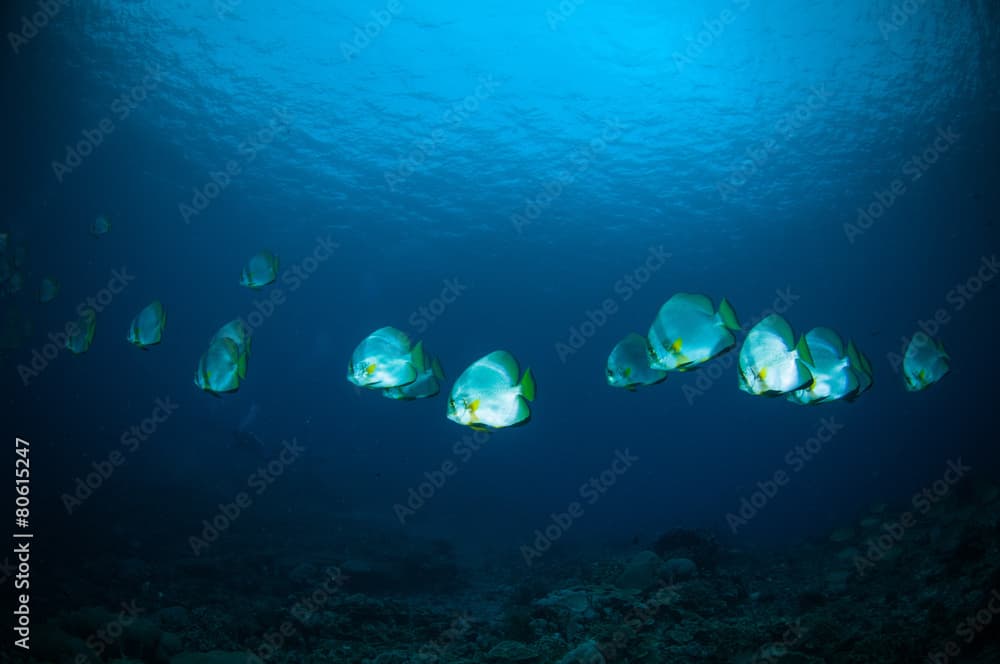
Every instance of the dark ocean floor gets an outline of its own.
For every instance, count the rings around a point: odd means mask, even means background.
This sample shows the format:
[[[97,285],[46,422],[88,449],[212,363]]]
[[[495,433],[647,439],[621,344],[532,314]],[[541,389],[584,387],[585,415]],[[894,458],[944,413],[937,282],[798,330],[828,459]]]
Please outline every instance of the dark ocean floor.
[[[981,485],[949,496],[923,513],[913,505],[877,505],[828,537],[769,552],[734,548],[701,531],[669,530],[649,545],[602,556],[568,558],[554,550],[529,568],[519,556],[476,566],[461,560],[448,542],[417,540],[398,532],[366,535],[364,546],[334,554],[319,532],[272,547],[261,537],[233,538],[225,548],[178,559],[86,556],[84,564],[57,581],[64,597],[47,624],[34,627],[31,661],[199,664],[356,662],[369,664],[507,662],[573,664],[687,662],[783,663],[1000,662],[1000,503],[995,486]]]

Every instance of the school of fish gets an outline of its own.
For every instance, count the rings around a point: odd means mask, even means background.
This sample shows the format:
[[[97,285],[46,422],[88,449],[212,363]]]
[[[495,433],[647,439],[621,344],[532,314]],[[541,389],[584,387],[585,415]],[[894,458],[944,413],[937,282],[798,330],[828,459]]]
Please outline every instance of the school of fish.
[[[875,384],[871,362],[852,340],[845,341],[830,327],[816,327],[799,336],[781,315],[770,314],[748,329],[739,351],[736,381],[739,389],[753,396],[782,397],[796,405],[815,405],[837,401],[855,401]],[[678,292],[664,302],[644,336],[632,331],[614,346],[606,360],[607,385],[631,391],[665,382],[671,372],[692,372],[737,347],[737,334],[744,331],[731,304],[723,297],[717,306],[704,294]],[[529,423],[537,388],[530,368],[523,371],[513,354],[497,349],[479,358],[460,373],[449,392],[446,415],[449,420],[479,430],[495,430]],[[445,377],[439,358],[428,353],[420,340],[414,345],[406,333],[387,325],[375,330],[358,343],[348,362],[347,380],[358,387],[380,392],[384,398],[408,401],[434,397],[441,392]],[[240,318],[224,324],[210,339],[195,368],[194,385],[215,397],[237,391],[246,377],[252,342],[251,328]],[[941,342],[920,332],[909,340],[901,366],[905,390],[924,391],[949,373],[951,359]],[[134,315],[125,339],[143,351],[162,343],[167,319],[166,308],[156,299]],[[0,233],[0,295],[16,294],[23,288],[27,252],[22,246],[13,246],[7,233]],[[277,280],[280,259],[266,249],[248,258],[238,280],[242,286],[259,291]],[[74,354],[87,353],[95,337],[97,313],[90,308],[78,310],[78,319],[67,327],[65,347]],[[22,336],[30,333],[30,323],[21,316],[6,315],[0,349],[16,348]],[[58,280],[47,275],[39,280],[38,303],[55,301],[61,288]],[[111,232],[110,218],[102,213],[87,229],[95,239]]]

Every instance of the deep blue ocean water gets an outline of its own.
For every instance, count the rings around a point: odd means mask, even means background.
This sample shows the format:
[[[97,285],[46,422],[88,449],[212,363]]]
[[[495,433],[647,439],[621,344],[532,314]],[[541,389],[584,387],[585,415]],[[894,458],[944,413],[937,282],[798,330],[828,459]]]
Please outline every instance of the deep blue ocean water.
[[[708,528],[735,546],[769,546],[826,534],[877,501],[906,502],[960,457],[981,478],[995,477],[998,160],[998,6],[991,2],[643,2],[286,2],[23,2],[4,11],[5,202],[0,229],[27,249],[24,292],[0,300],[32,321],[32,334],[4,353],[4,432],[32,441],[35,527],[44,561],[72,566],[85,551],[131,550],[166,556],[191,554],[189,539],[289,440],[305,447],[225,533],[291,543],[328,533],[350,548],[368,536],[348,524],[450,540],[470,557],[513,556],[575,500],[585,509],[554,545],[560,556],[624,545],[675,527]],[[874,364],[875,386],[857,402],[804,407],[738,391],[734,350],[706,367],[632,393],[605,385],[606,354],[627,332],[645,333],[662,302],[680,290],[728,298],[745,324],[777,307],[799,333],[823,324],[854,340]],[[491,350],[507,349],[534,372],[539,389],[530,424],[482,436],[445,419],[446,396],[400,403],[348,384],[344,368],[356,343],[381,325],[396,325],[440,357],[450,384],[465,366]],[[199,356],[216,329],[236,316],[250,319],[254,338],[248,377],[237,393],[214,399],[191,384]],[[892,362],[907,337],[938,315],[935,333],[952,355],[952,373],[925,392],[908,393]],[[31,362],[85,301],[120,289],[101,304],[93,347],[80,357],[63,350],[40,366]],[[124,340],[133,315],[157,298],[169,314],[163,343],[144,353]],[[238,285],[244,261],[263,248],[281,257],[278,283],[256,292]],[[735,535],[725,517],[782,469],[791,479]],[[80,505],[66,507],[77,483],[117,449],[125,459]],[[626,451],[637,459],[590,503],[579,489]],[[251,426],[267,450],[232,449],[232,434],[257,404]],[[157,413],[157,398],[177,407],[137,444],[128,432]],[[457,470],[418,505],[410,497],[448,461]],[[832,421],[838,432],[807,459],[793,452]],[[43,276],[57,277],[62,289],[53,303],[38,304],[35,292]],[[99,213],[112,219],[111,233],[95,239],[87,230]]]

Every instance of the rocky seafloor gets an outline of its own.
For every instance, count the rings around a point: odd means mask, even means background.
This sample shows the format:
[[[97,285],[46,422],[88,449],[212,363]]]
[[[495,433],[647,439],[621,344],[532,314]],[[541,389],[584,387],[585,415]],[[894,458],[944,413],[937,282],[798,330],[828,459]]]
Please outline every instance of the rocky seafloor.
[[[251,539],[237,552],[151,563],[138,556],[113,560],[93,559],[63,581],[65,599],[32,634],[31,661],[52,663],[143,662],[162,664],[324,663],[335,662],[367,664],[509,662],[573,664],[716,662],[753,663],[1000,662],[1000,502],[995,488],[986,487],[964,496],[952,496],[923,513],[906,506],[875,505],[834,533],[776,552],[739,549],[704,531],[669,530],[648,545],[599,557],[547,557],[528,568],[521,559],[478,567],[460,564],[448,542],[370,541],[363,555],[308,555],[309,546],[271,548]]]

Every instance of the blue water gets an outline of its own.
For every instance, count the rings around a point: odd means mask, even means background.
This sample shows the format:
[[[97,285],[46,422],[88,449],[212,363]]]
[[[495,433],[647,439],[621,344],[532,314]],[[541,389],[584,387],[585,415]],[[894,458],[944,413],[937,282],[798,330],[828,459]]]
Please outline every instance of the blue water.
[[[2,301],[26,312],[35,331],[5,358],[4,431],[34,441],[37,529],[98,550],[137,540],[148,550],[189,554],[188,539],[268,456],[232,449],[232,434],[245,419],[273,449],[294,438],[307,447],[232,528],[281,539],[333,529],[343,518],[408,534],[450,538],[460,549],[512,555],[580,495],[580,486],[610,467],[618,450],[638,458],[557,542],[563,554],[610,547],[679,526],[711,529],[738,545],[770,545],[828,532],[876,501],[906,501],[960,456],[985,478],[995,473],[995,318],[1000,290],[994,278],[971,297],[948,295],[997,252],[998,14],[992,2],[894,2],[562,2],[260,2],[110,2],[68,2],[30,39],[4,44],[5,230],[30,250],[26,293]],[[690,397],[706,368],[633,393],[611,389],[603,381],[606,354],[629,331],[645,333],[661,303],[680,290],[728,298],[744,323],[756,319],[785,294],[786,317],[799,333],[823,324],[855,340],[875,364],[875,387],[858,401],[807,408],[738,391],[734,350],[705,393]],[[343,378],[352,348],[383,324],[399,327],[440,357],[449,380],[489,350],[507,349],[537,376],[538,394],[529,425],[498,432],[471,455],[454,447],[474,432],[445,419],[445,397],[402,403],[356,389]],[[249,376],[237,393],[216,399],[191,385],[199,356],[218,326],[260,310],[278,288],[284,301],[256,321]],[[952,374],[925,392],[907,393],[889,355],[941,308],[949,319],[936,332],[953,357]],[[27,382],[19,368],[109,283],[116,269],[134,277],[99,313],[94,346],[83,356],[62,352]],[[725,518],[763,481],[791,467],[785,455],[815,435],[825,417],[843,426],[747,526],[733,535]],[[151,413],[158,397],[178,407],[71,515],[61,498]],[[163,301],[169,318],[163,344],[145,353],[124,342],[130,319],[154,298]],[[253,292],[237,284],[245,260],[265,247],[281,257],[283,276],[271,288]],[[402,524],[394,507],[448,460],[458,470]],[[46,274],[59,278],[63,288],[54,303],[37,305],[32,292]],[[4,12],[4,32],[17,33],[38,6],[25,2]],[[87,227],[102,212],[114,221],[110,234],[93,239]],[[652,249],[670,255],[656,270],[642,271]]]

